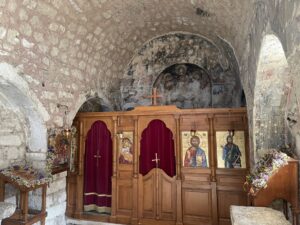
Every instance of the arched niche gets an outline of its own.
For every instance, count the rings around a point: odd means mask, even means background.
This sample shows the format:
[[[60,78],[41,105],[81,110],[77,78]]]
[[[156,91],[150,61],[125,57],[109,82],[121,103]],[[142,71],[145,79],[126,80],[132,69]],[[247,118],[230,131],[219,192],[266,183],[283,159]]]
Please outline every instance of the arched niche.
[[[0,118],[1,116],[0,125],[0,169],[5,168],[13,164],[25,159],[27,142],[28,142],[28,132],[29,134],[28,124],[24,115],[17,107],[13,106],[4,95],[0,93]]]
[[[85,101],[81,106],[78,111],[79,112],[105,112],[112,111],[111,107],[106,104],[105,104],[103,99],[97,96],[90,98]]]
[[[157,89],[161,96],[160,104],[165,105],[175,105],[179,108],[205,108],[212,107],[213,102],[212,97],[212,85],[211,78],[207,72],[203,69],[196,65],[187,63],[181,64],[175,64],[165,69],[157,78],[153,85],[153,87]],[[221,99],[226,102],[227,96]],[[218,100],[217,98],[215,104],[217,104]]]
[[[26,131],[25,141],[26,143],[26,160],[31,161],[34,167],[41,169],[45,168],[46,161],[47,141],[47,130],[45,124],[45,122],[50,118],[47,112],[43,106],[39,101],[35,95],[30,89],[28,85],[18,73],[18,70],[12,66],[6,63],[0,63],[0,94],[2,97],[2,103],[10,108],[15,110],[18,114],[21,113],[24,118],[24,123],[20,125],[25,127]]]
[[[84,94],[80,94],[78,98],[74,104],[74,107],[67,113],[65,121],[65,126],[71,126],[76,115],[80,112],[104,112],[115,111],[112,103],[100,92],[95,92],[94,90],[90,90],[89,92]]]
[[[289,82],[287,74],[288,65],[282,45],[278,37],[272,34],[268,34],[263,38],[259,56],[254,93],[254,103],[253,114],[254,128],[253,133],[255,150],[254,155],[258,156],[262,153],[264,149],[275,148],[282,148],[286,143],[286,129],[284,117],[285,112],[286,100],[285,90]]]
[[[222,39],[219,39],[217,45],[213,42],[200,35],[182,32],[176,32],[163,35],[152,39],[147,42],[138,50],[129,63],[124,73],[121,83],[121,96],[123,101],[122,108],[124,110],[140,105],[150,105],[150,100],[144,97],[151,93],[151,89],[156,86],[159,76],[174,65],[192,65],[197,66],[210,77],[211,82],[212,102],[207,104],[211,107],[237,107],[244,106],[242,98],[243,92],[239,76],[239,71],[238,64],[231,46]],[[182,104],[184,108],[195,108],[190,103]],[[202,103],[199,107],[206,104]],[[230,98],[226,97],[230,94]]]

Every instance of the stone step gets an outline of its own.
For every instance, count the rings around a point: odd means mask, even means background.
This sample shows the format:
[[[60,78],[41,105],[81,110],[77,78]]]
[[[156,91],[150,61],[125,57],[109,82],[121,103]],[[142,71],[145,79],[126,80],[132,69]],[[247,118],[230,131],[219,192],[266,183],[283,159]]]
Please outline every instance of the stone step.
[[[105,222],[96,222],[92,221],[78,220],[70,218],[67,218],[67,225],[122,225],[120,224],[111,223]]]
[[[1,225],[1,220],[2,220],[9,217],[15,212],[16,206],[16,205],[9,203],[4,202],[0,202],[0,223]]]

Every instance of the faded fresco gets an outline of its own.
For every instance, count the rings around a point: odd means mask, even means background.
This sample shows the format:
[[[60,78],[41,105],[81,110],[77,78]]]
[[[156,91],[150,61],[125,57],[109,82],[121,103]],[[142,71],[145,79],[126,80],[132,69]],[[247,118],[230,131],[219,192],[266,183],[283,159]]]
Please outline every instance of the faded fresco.
[[[120,140],[119,138],[119,163],[122,164],[132,164],[133,162],[133,132],[131,131],[129,132],[123,132],[123,136]]]
[[[161,73],[156,81],[153,86],[157,88],[159,93],[164,97],[159,101],[163,105],[175,105],[179,108],[198,108],[211,107],[212,103],[211,88],[211,81],[209,75],[204,70],[197,66],[192,64],[184,63],[186,64],[176,64],[171,66],[166,69]]]
[[[217,131],[216,134],[217,154],[217,158],[218,168],[246,168],[245,143],[245,138],[244,131],[236,131],[232,134],[227,131]]]
[[[150,93],[152,88],[157,88],[158,93],[163,96],[157,102],[161,105],[175,105],[180,108],[240,107],[245,105],[245,101],[241,84],[239,80],[239,67],[234,54],[227,42],[219,39],[217,45],[209,40],[193,34],[181,33],[173,33],[157,37],[146,43],[141,47],[128,65],[123,77],[120,88],[122,99],[123,99],[121,109],[128,110],[140,105],[150,105],[150,99],[143,98]]]
[[[202,168],[209,167],[208,142],[208,132],[206,131],[196,131],[194,136],[190,131],[184,131],[181,133],[182,153],[182,157],[183,167],[190,167],[197,168],[201,167]]]

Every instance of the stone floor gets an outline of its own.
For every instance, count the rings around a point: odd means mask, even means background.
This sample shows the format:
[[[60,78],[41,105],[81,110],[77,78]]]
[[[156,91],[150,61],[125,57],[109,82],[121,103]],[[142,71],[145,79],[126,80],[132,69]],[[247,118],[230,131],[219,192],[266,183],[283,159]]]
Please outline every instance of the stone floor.
[[[100,222],[86,221],[82,220],[78,220],[70,218],[67,218],[67,225],[121,225],[119,224],[112,223]]]

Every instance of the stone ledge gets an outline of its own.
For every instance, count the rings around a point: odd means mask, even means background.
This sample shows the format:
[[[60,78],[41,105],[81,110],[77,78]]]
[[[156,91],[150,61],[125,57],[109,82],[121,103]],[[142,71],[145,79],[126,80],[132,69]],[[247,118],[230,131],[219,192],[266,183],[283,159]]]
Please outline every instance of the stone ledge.
[[[231,206],[230,209],[231,219],[232,225],[286,225],[290,225],[292,224],[288,221],[286,219],[282,212],[265,207],[256,207],[236,206]]]
[[[16,206],[16,205],[9,203],[4,202],[0,202],[0,223],[1,225],[1,220],[5,219],[5,218],[9,217],[15,212]]]
[[[79,220],[71,218],[68,218],[67,216],[67,225],[123,225],[121,224],[112,223],[104,222],[95,222],[93,221]]]

